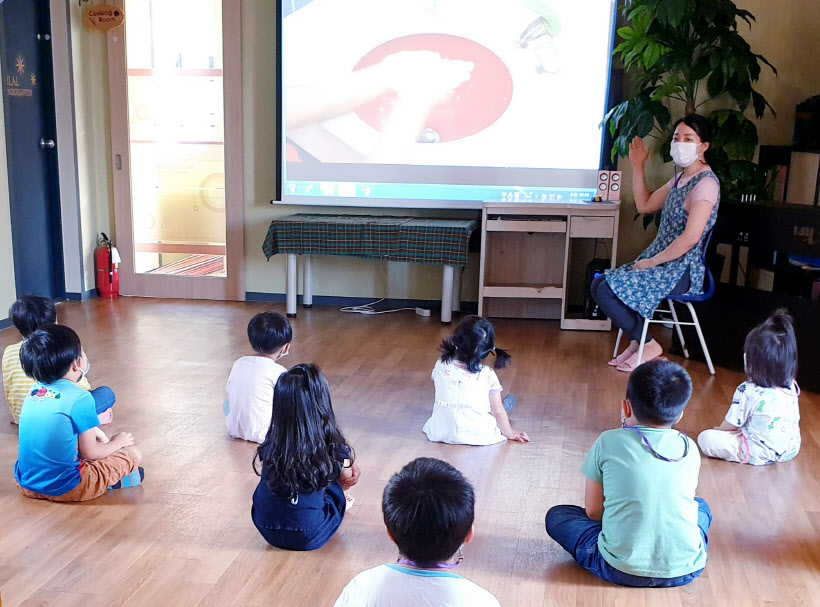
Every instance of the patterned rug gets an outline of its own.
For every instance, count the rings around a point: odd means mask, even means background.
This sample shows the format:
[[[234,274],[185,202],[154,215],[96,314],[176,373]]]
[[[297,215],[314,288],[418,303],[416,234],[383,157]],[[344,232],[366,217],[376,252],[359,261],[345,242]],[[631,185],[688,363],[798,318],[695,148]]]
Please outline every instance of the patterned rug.
[[[172,275],[183,276],[217,276],[225,274],[225,255],[191,255],[176,262],[152,270],[147,273],[154,274]]]

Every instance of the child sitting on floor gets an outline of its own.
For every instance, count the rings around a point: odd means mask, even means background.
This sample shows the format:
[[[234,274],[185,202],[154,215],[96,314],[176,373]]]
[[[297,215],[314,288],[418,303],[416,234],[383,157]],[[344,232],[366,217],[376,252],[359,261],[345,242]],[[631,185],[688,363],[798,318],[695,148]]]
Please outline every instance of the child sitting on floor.
[[[795,379],[797,368],[797,346],[791,316],[782,308],[747,335],[744,348],[744,366],[748,379],[735,390],[731,406],[722,424],[714,429],[704,431],[698,437],[698,444],[705,455],[730,461],[760,465],[791,460],[798,454],[801,444],[798,398],[800,391]]]
[[[229,435],[233,437],[259,443],[265,439],[270,423],[274,388],[279,377],[287,368],[275,362],[289,353],[292,336],[292,329],[287,319],[279,314],[271,311],[258,314],[251,319],[247,331],[250,344],[256,354],[252,356],[244,356],[235,362],[231,371],[226,388],[228,395],[223,407],[226,414],[226,424]]]
[[[18,486],[25,497],[62,502],[76,502],[94,499],[109,490],[139,485],[144,477],[143,469],[138,467],[142,457],[130,433],[120,432],[109,439],[98,429],[99,420],[91,394],[78,388],[77,383],[87,370],[88,364],[77,334],[69,327],[53,324],[44,326],[31,333],[21,347],[20,356],[24,372],[36,380],[24,402],[20,416],[18,461],[15,466],[15,476]]]
[[[291,550],[312,550],[320,548],[330,539],[340,526],[346,510],[346,499],[344,491],[359,482],[360,469],[353,461],[353,452],[336,424],[327,383],[319,368],[313,364],[296,365],[279,377],[274,391],[272,413],[268,431],[254,458],[254,470],[261,478],[253,496],[252,521],[266,541],[276,547]],[[256,468],[256,458],[261,462],[261,471]]]
[[[438,605],[450,607],[499,607],[499,602],[492,594],[475,584],[451,572],[463,559],[462,548],[473,539],[474,489],[460,472],[446,462],[431,458],[419,458],[409,463],[390,479],[383,493],[382,510],[388,537],[398,546],[399,558],[396,564],[381,565],[358,574],[345,588],[334,607],[410,607],[418,605]]]
[[[445,339],[440,346],[441,358],[436,362],[432,375],[435,387],[435,401],[432,414],[424,425],[423,430],[430,441],[456,444],[489,445],[509,440],[520,442],[529,442],[529,438],[525,432],[513,430],[506,413],[511,407],[506,408],[501,398],[502,387],[494,370],[480,363],[491,353],[495,355],[495,368],[504,368],[510,360],[509,354],[494,345],[495,333],[493,325],[485,319],[478,316],[467,316],[459,325],[452,336]]]
[[[35,295],[25,295],[16,301],[9,310],[9,317],[23,338],[22,342],[9,345],[4,351],[2,359],[3,382],[5,394],[12,418],[12,423],[19,423],[20,412],[24,401],[36,381],[24,372],[20,360],[20,348],[31,333],[39,327],[56,323],[56,305],[48,298]],[[113,390],[105,385],[92,390],[85,373],[76,385],[83,390],[90,391],[94,401],[100,424],[109,424],[113,419],[113,406],[116,400]]]
[[[712,518],[707,502],[695,496],[701,462],[696,443],[681,432],[672,428],[680,419],[692,393],[692,382],[685,370],[676,363],[657,358],[637,367],[631,374],[622,408],[621,428],[604,432],[595,442],[581,469],[586,478],[585,506],[554,506],[546,514],[546,530],[581,566],[606,581],[631,587],[668,587],[685,585],[701,574],[707,562],[708,532]]]

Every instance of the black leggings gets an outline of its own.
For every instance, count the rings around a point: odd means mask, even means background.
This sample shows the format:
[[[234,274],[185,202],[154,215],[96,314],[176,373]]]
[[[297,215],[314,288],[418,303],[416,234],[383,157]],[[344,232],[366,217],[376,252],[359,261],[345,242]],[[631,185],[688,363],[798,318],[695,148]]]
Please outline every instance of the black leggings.
[[[643,329],[645,318],[618,298],[606,281],[605,276],[601,275],[592,282],[591,289],[591,294],[602,310],[613,322],[617,326],[627,334],[631,340],[640,341]],[[678,295],[688,291],[691,284],[689,270],[687,270],[669,295]],[[652,335],[647,331],[645,343],[652,341]]]

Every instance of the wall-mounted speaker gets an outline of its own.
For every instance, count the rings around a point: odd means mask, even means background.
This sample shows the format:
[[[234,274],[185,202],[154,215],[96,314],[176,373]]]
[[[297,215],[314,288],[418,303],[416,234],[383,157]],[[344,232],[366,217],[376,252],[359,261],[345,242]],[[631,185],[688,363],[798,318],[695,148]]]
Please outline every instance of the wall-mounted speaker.
[[[620,171],[615,171],[601,170],[598,174],[597,195],[601,196],[602,200],[613,201],[620,201],[622,182],[621,184],[622,175]]]

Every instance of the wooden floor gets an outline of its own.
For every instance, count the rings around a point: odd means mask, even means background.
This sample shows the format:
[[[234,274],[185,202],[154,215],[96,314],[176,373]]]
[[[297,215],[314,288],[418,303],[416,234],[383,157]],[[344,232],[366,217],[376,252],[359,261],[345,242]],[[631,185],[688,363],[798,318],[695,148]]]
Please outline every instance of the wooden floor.
[[[704,459],[699,492],[711,505],[714,515],[707,572],[687,588],[662,590],[625,589],[607,585],[580,569],[544,532],[544,513],[555,503],[582,503],[584,481],[578,467],[598,433],[616,426],[627,377],[605,365],[615,334],[559,331],[555,322],[497,321],[498,344],[512,352],[513,366],[499,373],[503,386],[517,395],[518,407],[511,417],[515,428],[528,431],[533,443],[467,447],[429,443],[420,431],[433,403],[430,376],[439,340],[448,332],[435,317],[421,318],[410,312],[378,316],[345,315],[327,307],[304,311],[294,321],[294,343],[285,366],[311,361],[321,364],[329,380],[338,420],[355,449],[364,475],[352,492],[357,501],[327,547],[312,553],[290,553],[269,547],[253,528],[249,515],[252,492],[258,480],[250,467],[255,445],[227,438],[221,406],[231,362],[248,352],[245,327],[252,314],[282,305],[128,299],[60,304],[59,321],[76,329],[92,362],[91,385],[109,384],[119,396],[112,431],[131,430],[145,456],[146,479],[143,487],[113,492],[89,504],[63,505],[24,499],[16,491],[12,473],[18,441],[6,407],[0,405],[0,586],[3,605],[80,606],[330,606],[353,574],[397,558],[381,521],[380,500],[385,481],[406,462],[422,454],[446,459],[466,474],[477,489],[476,540],[466,548],[461,574],[493,592],[503,605],[651,606],[704,605],[820,605],[820,489],[819,484],[820,396],[801,395],[803,449],[792,463],[757,468]],[[679,427],[692,436],[722,420],[741,375],[721,369],[713,379],[703,363],[685,362],[695,384],[694,397]],[[3,348],[20,337],[11,328],[0,333]]]

